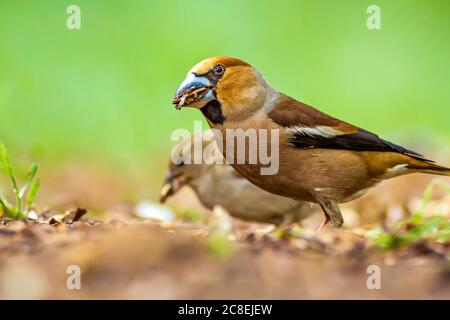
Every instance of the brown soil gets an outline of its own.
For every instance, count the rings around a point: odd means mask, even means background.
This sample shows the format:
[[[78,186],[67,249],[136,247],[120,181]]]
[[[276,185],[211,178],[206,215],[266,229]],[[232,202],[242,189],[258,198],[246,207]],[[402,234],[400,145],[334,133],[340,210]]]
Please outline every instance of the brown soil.
[[[131,195],[118,195],[123,190],[115,187],[109,192],[116,181],[106,174],[96,176],[89,171],[80,172],[72,168],[60,174],[69,182],[66,189],[56,182],[62,180],[60,175],[48,182],[39,203],[56,203],[60,208],[72,204],[64,196],[80,191],[89,199],[89,207],[104,208],[101,217],[91,210],[78,221],[56,219],[52,224],[48,223],[51,212],[41,221],[14,221],[4,218],[0,218],[0,299],[22,298],[37,299],[263,299],[450,299],[450,245],[423,240],[406,248],[383,252],[371,246],[361,234],[361,230],[378,225],[388,226],[399,217],[409,215],[418,203],[425,187],[431,178],[427,176],[411,176],[384,183],[366,196],[342,207],[348,222],[347,227],[337,231],[327,226],[318,236],[310,232],[302,236],[278,237],[261,230],[264,226],[234,221],[234,233],[228,236],[235,240],[228,241],[223,236],[218,251],[212,243],[212,227],[206,224],[185,222],[165,223],[138,219],[132,215]],[[449,196],[437,191],[427,209],[449,216],[450,206]],[[81,273],[81,290],[67,289],[68,269],[71,265],[79,266]],[[367,268],[371,265],[379,266],[381,273],[381,289],[367,289],[368,276]],[[174,207],[198,206],[191,191],[185,190],[169,204]],[[321,214],[317,214],[303,226],[310,231],[320,222]],[[81,186],[85,184],[93,187],[92,192]],[[54,198],[45,198],[46,193]]]

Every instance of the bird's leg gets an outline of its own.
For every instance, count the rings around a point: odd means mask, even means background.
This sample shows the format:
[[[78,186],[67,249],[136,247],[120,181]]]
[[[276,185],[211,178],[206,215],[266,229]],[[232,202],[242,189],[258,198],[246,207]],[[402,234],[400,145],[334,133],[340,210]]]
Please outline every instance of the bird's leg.
[[[330,221],[333,226],[333,227],[337,228],[341,227],[344,221],[342,215],[338,206],[337,203],[332,200],[327,199],[319,197],[316,197],[316,198],[320,205],[325,215],[325,219],[318,231]]]
[[[325,215],[325,218],[321,224],[316,231],[316,233],[319,233],[323,227],[329,223],[330,221],[330,217],[329,219],[328,215]]]

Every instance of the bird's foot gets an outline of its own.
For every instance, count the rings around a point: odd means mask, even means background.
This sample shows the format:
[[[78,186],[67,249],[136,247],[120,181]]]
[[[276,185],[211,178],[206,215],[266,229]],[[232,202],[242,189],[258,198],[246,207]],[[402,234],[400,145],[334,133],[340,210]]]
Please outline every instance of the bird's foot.
[[[316,234],[320,232],[324,226],[328,224],[331,221],[329,217],[327,215],[321,224],[316,231]]]

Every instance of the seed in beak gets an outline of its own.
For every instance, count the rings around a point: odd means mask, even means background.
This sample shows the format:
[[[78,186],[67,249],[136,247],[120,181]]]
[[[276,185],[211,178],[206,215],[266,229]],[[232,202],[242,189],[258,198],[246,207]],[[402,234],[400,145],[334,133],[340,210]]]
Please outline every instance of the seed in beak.
[[[194,87],[186,89],[182,91],[177,95],[173,98],[173,103],[178,111],[182,107],[198,101],[201,100],[212,87],[208,86],[196,86],[198,87]]]

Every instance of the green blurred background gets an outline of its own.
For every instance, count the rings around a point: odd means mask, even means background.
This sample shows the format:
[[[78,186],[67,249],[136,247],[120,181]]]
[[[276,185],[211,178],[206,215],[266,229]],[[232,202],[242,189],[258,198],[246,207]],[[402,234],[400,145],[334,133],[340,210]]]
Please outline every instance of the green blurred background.
[[[171,105],[172,95],[187,71],[201,59],[216,55],[227,55],[241,58],[258,68],[275,88],[324,111],[392,139],[403,137],[412,141],[426,137],[446,149],[450,140],[450,1],[329,1],[260,1],[144,1],[81,0],[73,1],[9,1],[0,0],[0,136],[14,153],[28,153],[35,157],[61,158],[86,156],[118,163],[143,163],[161,168],[172,145],[169,134],[178,127],[193,129],[193,120],[202,120],[201,114],[195,110],[176,111]],[[366,26],[367,8],[371,3],[381,6],[382,30],[369,31]],[[81,7],[81,30],[66,29],[67,6],[75,3]]]

